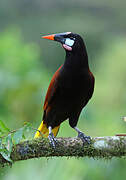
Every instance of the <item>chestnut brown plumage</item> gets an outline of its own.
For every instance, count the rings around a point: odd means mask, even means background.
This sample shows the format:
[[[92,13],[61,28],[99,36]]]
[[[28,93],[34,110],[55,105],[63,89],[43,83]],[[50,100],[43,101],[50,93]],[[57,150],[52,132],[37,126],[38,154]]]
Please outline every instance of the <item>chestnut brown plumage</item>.
[[[87,142],[90,143],[90,137],[81,132],[76,126],[81,112],[92,96],[94,89],[94,77],[92,73],[89,68],[87,51],[83,40],[80,35],[69,32],[65,32],[67,33],[62,33],[45,36],[43,38],[57,41],[61,43],[66,52],[66,56],[64,64],[57,70],[53,76],[46,95],[44,106],[44,112],[42,122],[39,127],[37,133],[36,131],[35,138],[40,137],[42,133],[46,137],[48,137],[53,147],[55,147],[56,141],[55,137],[59,129],[61,123],[67,119],[68,119],[71,127],[75,129],[78,133],[78,137]]]

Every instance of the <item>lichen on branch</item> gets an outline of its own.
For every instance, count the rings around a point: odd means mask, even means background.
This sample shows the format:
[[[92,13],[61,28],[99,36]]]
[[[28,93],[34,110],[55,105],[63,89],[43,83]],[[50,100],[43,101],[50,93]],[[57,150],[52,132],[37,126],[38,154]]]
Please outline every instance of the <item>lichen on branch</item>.
[[[92,138],[91,143],[90,145],[86,144],[82,144],[84,143],[79,139],[77,138],[57,138],[58,143],[57,144],[55,149],[51,147],[48,139],[42,138],[24,141],[18,144],[13,146],[13,149],[10,156],[13,162],[17,161],[31,159],[31,158],[50,157],[83,157],[87,156],[88,157],[109,159],[113,157],[121,157],[126,156],[126,137],[124,136],[108,136],[104,137],[98,137]],[[1,165],[3,165],[8,162],[6,160],[5,161],[1,155],[0,157],[0,161]]]

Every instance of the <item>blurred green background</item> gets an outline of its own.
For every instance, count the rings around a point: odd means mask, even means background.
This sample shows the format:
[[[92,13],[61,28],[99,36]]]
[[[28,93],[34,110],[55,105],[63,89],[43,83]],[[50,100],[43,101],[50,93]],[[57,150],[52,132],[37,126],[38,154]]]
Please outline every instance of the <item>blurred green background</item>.
[[[20,128],[26,121],[32,123],[33,127],[37,128],[41,121],[42,113],[42,108],[44,101],[45,94],[52,76],[55,71],[64,61],[65,54],[59,43],[40,39],[40,33],[45,34],[69,31],[75,32],[81,35],[85,39],[89,57],[89,62],[91,69],[94,74],[96,79],[95,90],[93,97],[85,109],[81,114],[78,125],[87,135],[96,136],[102,136],[113,135],[126,132],[126,124],[122,121],[122,117],[126,115],[126,38],[126,1],[104,0],[103,1],[97,0],[90,1],[86,0],[66,0],[62,1],[56,0],[51,1],[49,0],[24,0],[20,1],[12,0],[1,0],[0,3],[0,118],[8,126],[12,129]],[[0,180],[20,180],[24,179],[51,180],[57,179],[82,180],[118,180],[122,180],[126,179],[126,159],[113,159],[108,161],[83,158],[78,159],[74,158],[69,159],[65,158],[50,158],[49,160],[43,158],[35,160],[29,160],[15,163],[12,167],[0,168]],[[67,121],[62,124],[58,136],[76,136],[75,132],[69,126]],[[33,137],[34,133],[28,136]]]

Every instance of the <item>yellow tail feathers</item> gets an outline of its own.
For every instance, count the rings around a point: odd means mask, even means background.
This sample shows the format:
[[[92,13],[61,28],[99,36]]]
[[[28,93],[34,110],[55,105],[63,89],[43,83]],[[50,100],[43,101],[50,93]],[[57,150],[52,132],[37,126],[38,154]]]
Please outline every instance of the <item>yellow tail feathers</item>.
[[[38,129],[38,130],[35,135],[34,138],[38,138],[42,136],[44,137],[48,137],[49,133],[49,131],[46,125],[47,124],[42,123],[44,122],[42,121]],[[60,126],[56,126],[56,127],[52,129],[52,132],[54,136],[56,136],[58,132]],[[41,132],[41,133],[40,134],[40,132]]]

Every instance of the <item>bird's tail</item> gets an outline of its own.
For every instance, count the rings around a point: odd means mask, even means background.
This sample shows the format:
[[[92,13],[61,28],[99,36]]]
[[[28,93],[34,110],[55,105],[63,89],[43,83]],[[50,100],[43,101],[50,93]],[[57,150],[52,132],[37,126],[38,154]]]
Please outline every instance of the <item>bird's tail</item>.
[[[42,136],[44,137],[48,137],[49,135],[49,131],[46,124],[44,123],[42,122],[44,121],[42,121],[34,137],[34,138],[38,138]],[[59,130],[60,125],[58,126],[57,126],[54,128],[52,130],[53,135],[56,136]]]

